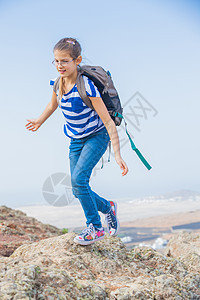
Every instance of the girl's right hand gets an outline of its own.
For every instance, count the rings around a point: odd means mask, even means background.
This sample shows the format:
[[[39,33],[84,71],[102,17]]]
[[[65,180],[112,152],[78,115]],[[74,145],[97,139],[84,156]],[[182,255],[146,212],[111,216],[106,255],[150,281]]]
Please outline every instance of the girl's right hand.
[[[37,119],[27,119],[28,123],[25,125],[28,130],[32,131],[36,131],[42,124],[40,122],[39,123]]]

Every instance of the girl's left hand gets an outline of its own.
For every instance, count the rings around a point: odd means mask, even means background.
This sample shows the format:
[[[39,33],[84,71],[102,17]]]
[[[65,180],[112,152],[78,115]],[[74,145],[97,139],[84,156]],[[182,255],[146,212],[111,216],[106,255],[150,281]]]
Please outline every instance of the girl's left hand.
[[[122,156],[118,156],[116,157],[115,158],[115,159],[117,163],[123,171],[122,172],[122,176],[126,175],[128,172],[128,168],[126,164],[121,157]]]

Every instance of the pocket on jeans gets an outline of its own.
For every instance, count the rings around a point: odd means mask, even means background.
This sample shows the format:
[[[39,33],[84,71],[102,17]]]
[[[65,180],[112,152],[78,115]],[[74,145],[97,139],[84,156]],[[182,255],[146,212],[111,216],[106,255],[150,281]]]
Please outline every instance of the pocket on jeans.
[[[110,138],[109,135],[105,127],[99,131],[94,134],[97,136],[101,136],[107,138],[111,139]]]

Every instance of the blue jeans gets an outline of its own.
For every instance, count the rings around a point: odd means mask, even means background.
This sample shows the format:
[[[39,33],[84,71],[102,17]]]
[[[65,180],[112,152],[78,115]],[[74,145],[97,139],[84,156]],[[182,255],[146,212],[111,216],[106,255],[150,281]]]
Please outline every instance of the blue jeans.
[[[86,219],[86,223],[88,226],[91,222],[96,229],[102,227],[100,216],[98,212],[99,211],[105,214],[109,212],[110,208],[110,202],[105,199],[101,197],[93,191],[91,189],[89,185],[89,180],[93,169],[107,149],[108,144],[110,139],[107,131],[105,127],[103,129],[86,137],[78,139],[71,139],[69,150],[70,167],[71,175],[72,191],[75,197],[78,198],[83,208]]]

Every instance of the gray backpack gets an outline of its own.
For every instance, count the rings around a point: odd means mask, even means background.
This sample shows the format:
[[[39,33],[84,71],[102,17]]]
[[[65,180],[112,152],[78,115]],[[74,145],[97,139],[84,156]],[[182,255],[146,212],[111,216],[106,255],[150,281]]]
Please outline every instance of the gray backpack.
[[[92,80],[99,91],[101,95],[103,101],[106,106],[109,113],[111,117],[114,121],[117,127],[121,124],[122,118],[122,111],[123,111],[117,91],[115,88],[109,71],[106,72],[103,68],[99,66],[94,66],[84,65],[78,67],[78,74],[76,83],[78,91],[80,96],[84,102],[89,108],[94,109],[92,105],[91,101],[87,95],[86,92],[84,81],[82,76],[85,76]],[[60,76],[55,81],[54,86],[54,90],[57,94],[59,87]],[[59,104],[59,98],[58,101]]]

